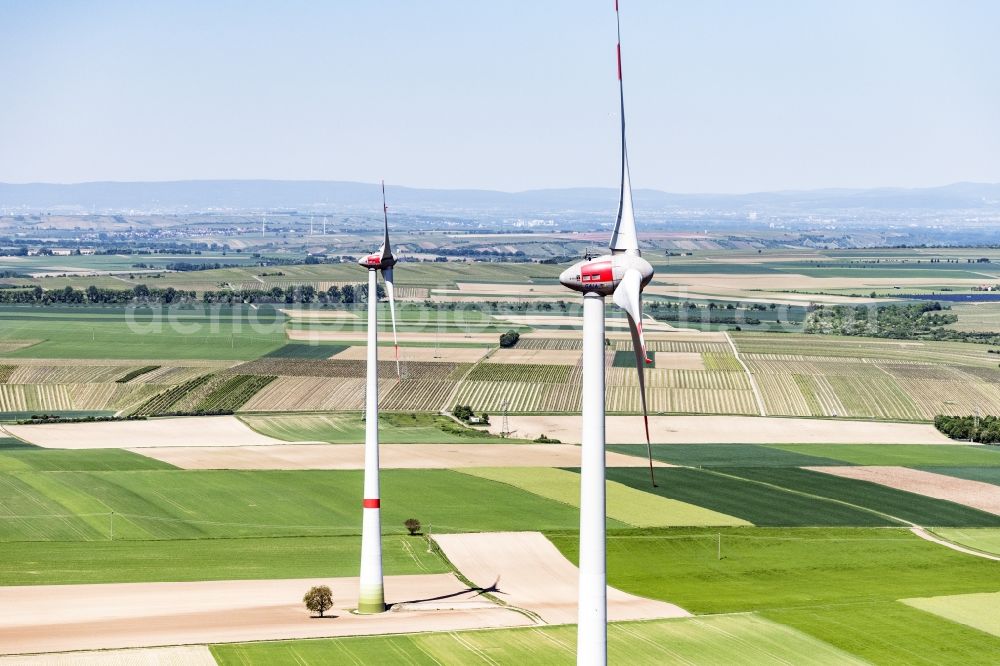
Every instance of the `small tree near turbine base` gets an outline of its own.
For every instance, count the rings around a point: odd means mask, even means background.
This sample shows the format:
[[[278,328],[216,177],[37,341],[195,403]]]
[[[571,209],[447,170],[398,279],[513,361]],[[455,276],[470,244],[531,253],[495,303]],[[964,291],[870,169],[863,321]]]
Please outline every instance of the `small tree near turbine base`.
[[[405,527],[408,529],[410,536],[415,536],[419,533],[421,529],[421,525],[420,521],[414,518],[409,518],[404,523]]]
[[[303,600],[308,610],[317,614],[320,618],[324,617],[324,612],[333,607],[332,592],[328,586],[313,586],[305,595]]]

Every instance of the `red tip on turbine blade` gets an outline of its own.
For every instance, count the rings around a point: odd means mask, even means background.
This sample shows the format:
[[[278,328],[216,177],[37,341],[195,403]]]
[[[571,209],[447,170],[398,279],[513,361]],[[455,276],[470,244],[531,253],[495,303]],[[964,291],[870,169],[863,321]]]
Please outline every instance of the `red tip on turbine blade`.
[[[645,359],[645,363],[649,365],[650,365],[654,362],[653,361],[651,358],[647,357]]]
[[[376,509],[380,508],[380,499],[363,499],[363,508],[368,509],[372,508]]]
[[[618,6],[618,0],[615,0],[615,10],[617,13],[619,9]]]

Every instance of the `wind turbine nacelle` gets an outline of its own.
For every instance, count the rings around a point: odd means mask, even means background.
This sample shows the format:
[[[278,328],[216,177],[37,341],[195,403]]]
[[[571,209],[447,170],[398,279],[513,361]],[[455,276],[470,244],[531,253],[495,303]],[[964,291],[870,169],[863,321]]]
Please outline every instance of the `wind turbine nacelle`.
[[[606,255],[581,261],[567,269],[559,276],[560,283],[567,288],[584,293],[595,292],[607,296],[612,294],[626,272],[631,269],[638,270],[642,278],[640,283],[644,288],[653,277],[654,271],[649,263],[639,255],[623,254]]]
[[[363,257],[358,262],[358,264],[364,267],[375,270],[383,269],[392,267],[396,262],[395,257],[390,254],[387,256],[377,252]]]

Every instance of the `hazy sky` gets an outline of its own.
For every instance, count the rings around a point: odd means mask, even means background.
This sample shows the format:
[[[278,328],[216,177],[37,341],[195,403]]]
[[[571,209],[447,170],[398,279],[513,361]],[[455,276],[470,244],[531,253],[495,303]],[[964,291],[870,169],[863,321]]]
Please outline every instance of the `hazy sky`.
[[[378,180],[419,187],[520,189],[617,184],[617,104],[613,0],[469,0],[278,2],[63,2],[0,0],[0,182],[243,178]],[[963,180],[1000,182],[1000,1],[815,0],[621,0],[625,78],[633,185],[679,192],[728,192],[837,186],[934,185]]]

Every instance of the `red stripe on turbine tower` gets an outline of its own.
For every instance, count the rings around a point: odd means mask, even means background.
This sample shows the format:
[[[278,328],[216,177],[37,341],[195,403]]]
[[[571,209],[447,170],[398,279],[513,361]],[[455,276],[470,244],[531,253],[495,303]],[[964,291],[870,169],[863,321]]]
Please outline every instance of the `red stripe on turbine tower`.
[[[376,509],[380,508],[380,499],[363,499],[363,508],[369,509],[370,508],[374,508]]]

